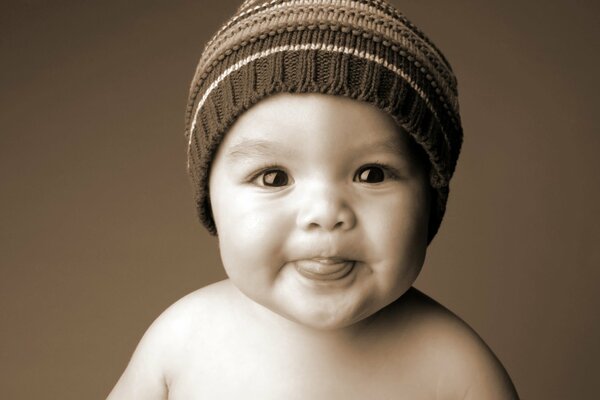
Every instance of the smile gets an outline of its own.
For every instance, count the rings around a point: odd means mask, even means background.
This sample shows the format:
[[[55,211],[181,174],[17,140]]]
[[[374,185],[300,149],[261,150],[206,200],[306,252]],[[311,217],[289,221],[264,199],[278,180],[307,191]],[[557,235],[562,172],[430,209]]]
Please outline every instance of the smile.
[[[314,258],[296,261],[296,270],[303,276],[308,279],[320,281],[332,281],[344,278],[346,276],[351,272],[354,267],[355,263],[354,261],[335,258]]]

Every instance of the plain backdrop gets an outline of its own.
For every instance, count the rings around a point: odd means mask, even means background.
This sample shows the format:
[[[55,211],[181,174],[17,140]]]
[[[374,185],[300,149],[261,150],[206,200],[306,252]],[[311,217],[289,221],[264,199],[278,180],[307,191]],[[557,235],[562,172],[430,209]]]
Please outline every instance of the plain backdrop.
[[[235,9],[239,2],[210,0],[57,1],[3,1],[0,6],[0,355],[2,399],[104,399],[115,383],[147,326],[169,305],[191,291],[223,278],[216,242],[197,222],[185,166],[184,115],[188,86],[205,41]],[[465,140],[442,229],[430,247],[426,265],[416,285],[473,325],[504,363],[524,399],[594,399],[600,391],[599,246],[599,160],[599,3],[591,0],[503,1],[398,0],[394,2],[444,50],[458,76]]]

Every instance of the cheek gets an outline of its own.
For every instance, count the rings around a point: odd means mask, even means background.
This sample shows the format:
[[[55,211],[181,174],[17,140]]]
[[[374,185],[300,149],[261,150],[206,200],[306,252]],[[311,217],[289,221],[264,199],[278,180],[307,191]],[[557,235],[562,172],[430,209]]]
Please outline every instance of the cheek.
[[[427,215],[424,207],[417,206],[415,207],[410,206],[404,207],[404,204],[398,204],[396,211],[385,221],[386,229],[390,237],[391,243],[396,243],[396,246],[390,246],[391,250],[408,251],[415,250],[418,248],[425,247],[427,236]]]
[[[411,276],[418,273],[423,263],[427,245],[428,205],[426,196],[422,195],[422,191],[409,191],[397,196],[391,197],[386,204],[371,210],[370,215],[367,215],[364,223],[370,245],[373,250],[372,258],[381,269],[382,274],[391,278],[400,279],[404,276]]]
[[[222,190],[217,192],[214,198],[214,216],[218,232],[222,261],[230,277],[238,273],[244,273],[250,269],[255,273],[259,271],[269,275],[280,267],[283,260],[282,253],[286,230],[289,225],[289,218],[282,208],[269,206],[254,195],[238,191],[232,193]]]

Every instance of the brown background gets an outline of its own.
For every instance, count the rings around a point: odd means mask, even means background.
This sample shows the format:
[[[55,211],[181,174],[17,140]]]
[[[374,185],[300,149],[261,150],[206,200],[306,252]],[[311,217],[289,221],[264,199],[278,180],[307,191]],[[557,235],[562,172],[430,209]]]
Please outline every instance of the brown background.
[[[164,308],[190,291],[223,277],[215,244],[197,223],[185,171],[184,110],[188,85],[205,40],[237,6],[237,1],[40,1],[3,1],[0,10],[0,175],[2,186],[0,202],[0,386],[5,399],[103,399],[114,385],[145,329]],[[462,0],[400,1],[395,2],[446,52],[458,76],[466,137],[445,221],[416,285],[466,319],[500,356],[524,399],[593,399],[599,392],[600,329],[598,288],[600,259],[597,206],[600,202],[598,183],[599,34],[597,1],[552,0],[543,2]]]

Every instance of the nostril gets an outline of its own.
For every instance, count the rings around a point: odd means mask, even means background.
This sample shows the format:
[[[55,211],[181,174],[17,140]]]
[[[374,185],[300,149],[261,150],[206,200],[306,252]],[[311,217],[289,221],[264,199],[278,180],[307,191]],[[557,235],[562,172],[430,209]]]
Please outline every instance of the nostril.
[[[328,230],[326,231],[351,229],[356,224],[356,218],[354,213],[350,207],[344,204],[332,202],[322,202],[319,204],[311,201],[310,206],[304,208],[298,215],[298,225],[303,229],[313,230],[317,229]]]
[[[356,223],[356,217],[353,211],[349,207],[345,207],[339,212],[338,216],[337,221],[334,226],[334,229],[340,229],[345,230],[350,229],[354,227]]]

